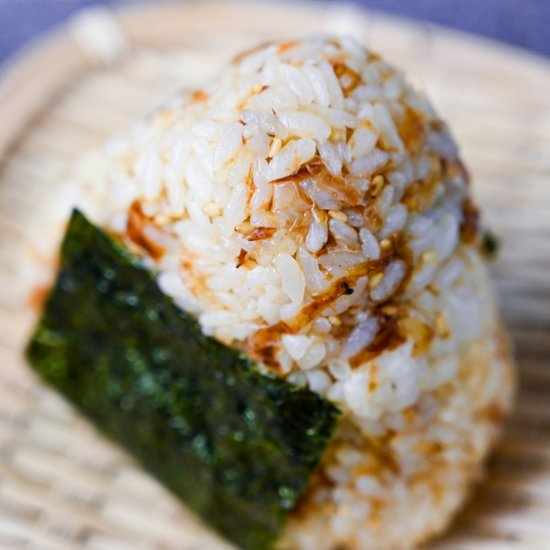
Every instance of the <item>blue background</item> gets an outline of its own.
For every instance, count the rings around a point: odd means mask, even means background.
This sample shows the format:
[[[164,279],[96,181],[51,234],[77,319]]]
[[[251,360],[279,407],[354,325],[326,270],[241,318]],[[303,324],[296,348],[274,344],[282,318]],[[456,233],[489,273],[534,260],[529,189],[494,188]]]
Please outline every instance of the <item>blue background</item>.
[[[550,0],[356,0],[357,4],[405,16],[434,22],[490,37],[526,48],[550,57]],[[10,55],[34,37],[62,21],[81,7],[100,4],[130,4],[135,0],[0,0],[0,63],[4,62]]]

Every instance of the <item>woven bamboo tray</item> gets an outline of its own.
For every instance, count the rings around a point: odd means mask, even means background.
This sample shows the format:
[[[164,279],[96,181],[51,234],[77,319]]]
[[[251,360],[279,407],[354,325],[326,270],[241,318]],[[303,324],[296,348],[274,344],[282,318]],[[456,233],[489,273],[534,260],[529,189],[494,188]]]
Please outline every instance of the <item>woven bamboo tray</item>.
[[[114,549],[155,548],[208,550],[227,548],[117,448],[104,440],[56,394],[43,386],[26,367],[21,352],[37,314],[28,302],[30,289],[21,270],[22,250],[30,244],[29,222],[47,223],[53,200],[74,157],[97,144],[176,89],[201,83],[239,50],[274,37],[324,30],[351,33],[406,69],[428,91],[442,114],[449,119],[474,177],[475,192],[489,222],[502,239],[503,249],[494,271],[505,316],[516,346],[522,382],[518,405],[503,442],[492,460],[489,476],[450,533],[431,547],[443,549],[550,549],[550,225],[550,63],[512,49],[424,25],[414,25],[355,10],[344,5],[193,4],[179,3],[127,8],[111,16],[101,12],[77,21],[41,42],[13,63],[0,81],[0,411],[0,548],[75,548]]]

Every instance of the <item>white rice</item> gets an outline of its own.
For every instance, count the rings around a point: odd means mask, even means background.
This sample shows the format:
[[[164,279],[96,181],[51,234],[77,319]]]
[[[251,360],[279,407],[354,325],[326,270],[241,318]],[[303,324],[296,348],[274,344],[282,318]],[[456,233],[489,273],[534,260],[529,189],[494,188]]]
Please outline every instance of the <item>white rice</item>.
[[[196,315],[205,333],[243,349],[268,368],[334,401],[343,412],[342,424],[299,510],[290,518],[282,545],[293,550],[409,547],[444,528],[464,497],[498,431],[501,417],[509,407],[513,385],[510,361],[473,227],[467,228],[468,182],[453,140],[424,96],[413,89],[400,72],[349,38],[316,36],[267,46],[241,58],[204,91],[170,103],[81,164],[77,178],[82,190],[81,206],[93,220],[130,241],[135,237],[126,229],[129,216],[139,204],[143,234],[164,251],[160,257],[142,249],[144,261],[158,273],[159,286],[183,308]],[[270,337],[270,355],[259,343]]]

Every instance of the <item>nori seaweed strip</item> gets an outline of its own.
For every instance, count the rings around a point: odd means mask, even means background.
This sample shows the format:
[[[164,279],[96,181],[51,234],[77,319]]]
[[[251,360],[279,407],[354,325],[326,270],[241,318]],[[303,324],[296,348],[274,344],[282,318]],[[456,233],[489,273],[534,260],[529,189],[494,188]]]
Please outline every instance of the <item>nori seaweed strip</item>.
[[[42,317],[26,352],[37,371],[88,415],[103,432],[120,443],[173,492],[217,530],[242,548],[263,550],[272,547],[288,514],[305,488],[335,428],[340,413],[332,404],[310,391],[263,372],[255,364],[235,350],[203,335],[196,321],[180,309],[158,289],[153,277],[123,246],[74,211],[61,250],[60,271]]]

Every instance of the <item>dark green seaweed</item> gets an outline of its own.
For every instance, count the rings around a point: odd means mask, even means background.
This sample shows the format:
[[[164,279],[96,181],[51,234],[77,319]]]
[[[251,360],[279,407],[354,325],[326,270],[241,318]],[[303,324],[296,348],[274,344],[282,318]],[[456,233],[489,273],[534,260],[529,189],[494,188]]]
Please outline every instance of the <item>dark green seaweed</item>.
[[[286,517],[305,488],[335,428],[339,412],[329,401],[265,372],[239,352],[203,335],[196,321],[180,309],[158,289],[153,277],[126,249],[75,210],[62,245],[58,277],[26,354],[37,371],[74,403],[106,434],[124,446],[140,463],[218,531],[242,548],[263,550],[272,547]]]
[[[496,259],[498,255],[500,247],[500,243],[497,236],[489,230],[483,231],[481,242],[481,252],[487,259],[492,260]]]

